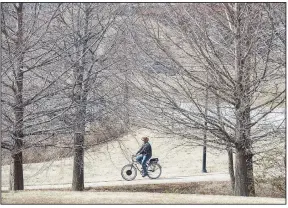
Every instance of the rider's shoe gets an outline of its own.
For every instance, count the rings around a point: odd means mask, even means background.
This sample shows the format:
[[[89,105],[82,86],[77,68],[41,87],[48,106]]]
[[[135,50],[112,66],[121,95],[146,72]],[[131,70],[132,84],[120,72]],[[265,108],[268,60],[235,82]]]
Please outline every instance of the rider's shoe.
[[[147,172],[146,174],[142,174],[142,177],[148,176]]]

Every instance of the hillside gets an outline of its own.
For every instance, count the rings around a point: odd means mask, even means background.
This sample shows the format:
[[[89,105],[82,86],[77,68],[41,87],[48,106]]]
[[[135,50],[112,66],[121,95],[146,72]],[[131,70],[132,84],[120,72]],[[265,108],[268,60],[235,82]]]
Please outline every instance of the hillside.
[[[119,180],[123,180],[120,173],[122,167],[128,163],[131,155],[136,153],[141,144],[141,137],[146,136],[150,137],[150,143],[152,144],[153,152],[153,157],[158,157],[163,168],[161,178],[185,176],[201,174],[202,166],[202,147],[195,147],[186,145],[182,145],[187,141],[174,138],[169,138],[163,135],[157,134],[145,129],[140,129],[117,140],[109,143],[100,145],[95,148],[85,152],[85,182],[90,183],[101,181]],[[66,184],[72,181],[73,158],[67,158],[60,160],[41,163],[24,164],[24,181],[25,185]],[[221,152],[207,148],[207,171],[211,173],[221,172],[228,173],[227,162],[227,156],[226,152]],[[2,186],[7,187],[9,179],[9,166],[2,166]],[[138,174],[137,179],[144,180]]]

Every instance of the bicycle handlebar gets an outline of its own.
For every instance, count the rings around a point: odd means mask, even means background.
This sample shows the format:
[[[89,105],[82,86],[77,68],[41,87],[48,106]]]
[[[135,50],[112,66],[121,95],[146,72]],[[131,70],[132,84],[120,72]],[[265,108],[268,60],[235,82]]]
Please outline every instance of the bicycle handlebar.
[[[136,158],[137,155],[132,155],[132,161],[135,161],[133,162],[137,161]]]

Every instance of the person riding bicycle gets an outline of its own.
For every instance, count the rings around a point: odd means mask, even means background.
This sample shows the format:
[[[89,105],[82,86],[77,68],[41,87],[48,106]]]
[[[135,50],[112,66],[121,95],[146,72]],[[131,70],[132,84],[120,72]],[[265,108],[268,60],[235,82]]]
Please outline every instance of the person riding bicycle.
[[[148,143],[149,139],[148,137],[144,137],[141,139],[144,143],[141,148],[137,151],[136,155],[137,155],[136,159],[142,166],[143,173],[142,174],[143,177],[147,176],[147,168],[146,164],[148,160],[152,157],[152,148],[149,142]]]

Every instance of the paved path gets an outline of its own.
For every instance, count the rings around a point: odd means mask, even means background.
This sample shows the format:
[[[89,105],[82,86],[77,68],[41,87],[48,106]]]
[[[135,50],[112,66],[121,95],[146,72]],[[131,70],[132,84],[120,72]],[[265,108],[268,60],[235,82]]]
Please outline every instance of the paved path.
[[[285,198],[275,198],[253,197],[226,196],[212,195],[181,194],[163,193],[132,192],[84,192],[50,191],[20,191],[16,192],[2,193],[2,204],[281,204],[285,207]]]
[[[206,174],[202,174],[190,176],[168,177],[170,178],[161,177],[157,179],[153,180],[148,178],[141,178],[141,176],[137,176],[136,180],[130,181],[121,180],[109,181],[88,182],[84,183],[86,188],[92,187],[111,186],[135,185],[140,184],[156,184],[177,183],[187,183],[191,182],[212,181],[229,181],[230,179],[228,174],[226,173],[208,173]],[[70,182],[69,184],[49,184],[29,185],[25,185],[25,190],[42,189],[49,189],[70,188],[71,186]],[[2,190],[8,190],[8,187],[2,187]]]

